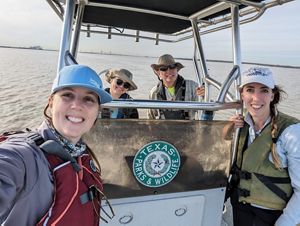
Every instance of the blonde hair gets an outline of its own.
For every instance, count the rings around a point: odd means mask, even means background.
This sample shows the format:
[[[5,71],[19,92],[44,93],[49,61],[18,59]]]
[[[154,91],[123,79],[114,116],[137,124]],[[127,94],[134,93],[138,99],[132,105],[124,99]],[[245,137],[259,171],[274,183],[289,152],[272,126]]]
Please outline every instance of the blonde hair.
[[[283,94],[287,94],[278,86],[275,86],[273,90],[272,88],[272,91],[274,95],[273,101],[270,103],[271,117],[272,117],[271,124],[271,136],[272,140],[271,149],[271,153],[274,164],[277,169],[282,169],[282,165],[280,159],[276,150],[276,145],[278,134],[278,128],[277,121],[278,117],[277,104],[282,100],[283,96]]]

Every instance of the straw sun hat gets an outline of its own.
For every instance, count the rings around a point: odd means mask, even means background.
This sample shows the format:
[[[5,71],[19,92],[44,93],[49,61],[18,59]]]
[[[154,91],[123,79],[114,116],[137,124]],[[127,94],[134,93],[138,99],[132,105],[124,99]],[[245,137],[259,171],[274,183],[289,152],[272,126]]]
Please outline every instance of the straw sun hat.
[[[111,69],[107,71],[105,75],[107,83],[108,82],[110,84],[113,78],[117,77],[121,79],[125,82],[128,82],[130,84],[130,88],[128,90],[132,91],[137,89],[137,85],[133,82],[133,74],[129,71],[125,69],[115,70],[117,69]]]

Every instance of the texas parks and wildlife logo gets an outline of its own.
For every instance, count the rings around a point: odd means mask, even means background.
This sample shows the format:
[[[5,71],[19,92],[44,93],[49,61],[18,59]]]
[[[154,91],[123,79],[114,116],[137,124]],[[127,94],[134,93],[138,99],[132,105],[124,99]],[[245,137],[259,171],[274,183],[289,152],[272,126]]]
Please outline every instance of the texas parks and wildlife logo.
[[[180,164],[180,156],[176,148],[171,144],[167,142],[163,141],[154,141],[147,144],[140,149],[136,154],[134,158],[133,165],[133,172],[135,177],[139,182],[145,186],[150,187],[160,187],[165,185],[172,181],[177,174],[179,170]]]

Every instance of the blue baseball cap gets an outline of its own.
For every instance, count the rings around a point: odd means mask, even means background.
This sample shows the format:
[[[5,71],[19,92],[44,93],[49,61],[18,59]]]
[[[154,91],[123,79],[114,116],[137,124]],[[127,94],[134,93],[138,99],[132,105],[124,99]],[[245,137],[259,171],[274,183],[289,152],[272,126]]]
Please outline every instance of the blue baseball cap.
[[[51,92],[52,94],[56,92],[61,89],[68,87],[82,87],[90,90],[94,92],[99,96],[99,100],[101,104],[103,104],[112,100],[112,98],[110,94],[106,92],[103,88],[103,84],[100,78],[96,72],[89,67],[88,66],[80,65],[69,65],[71,66],[66,66],[62,69],[61,70],[58,75],[54,80]]]

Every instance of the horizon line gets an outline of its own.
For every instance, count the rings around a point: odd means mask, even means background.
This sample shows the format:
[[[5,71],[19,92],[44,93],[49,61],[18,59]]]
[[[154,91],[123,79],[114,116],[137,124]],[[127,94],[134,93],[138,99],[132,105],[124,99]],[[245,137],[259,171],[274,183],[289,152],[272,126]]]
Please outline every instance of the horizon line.
[[[300,64],[299,66],[285,65],[275,64],[265,63],[261,63],[244,61],[243,60],[242,64],[248,64],[273,67],[289,68],[296,69],[300,69]],[[23,49],[35,50],[44,51],[56,51],[58,52],[60,50],[50,49],[45,49],[40,46],[23,47],[11,46],[4,46],[0,45],[0,48],[4,48]],[[79,51],[79,53],[99,54],[102,55],[114,55],[125,56],[142,57],[140,56],[128,54],[116,53],[98,52],[83,51]],[[206,59],[207,62],[229,63],[233,63],[233,61],[231,60],[220,60]],[[175,57],[178,59],[185,60],[194,60],[191,58],[179,57]],[[157,57],[151,56],[142,56],[145,57],[151,58],[155,58]]]

